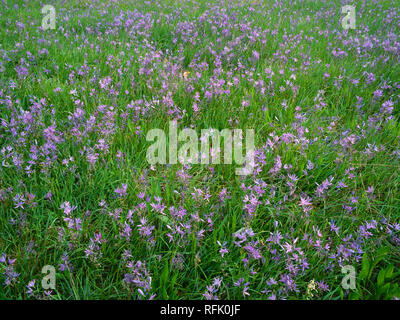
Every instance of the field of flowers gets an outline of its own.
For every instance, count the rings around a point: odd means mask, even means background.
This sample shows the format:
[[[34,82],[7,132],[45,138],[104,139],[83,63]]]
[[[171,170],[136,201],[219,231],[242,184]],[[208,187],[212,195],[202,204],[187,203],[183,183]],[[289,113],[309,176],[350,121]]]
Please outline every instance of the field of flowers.
[[[153,0],[34,1],[22,0],[0,0],[0,299],[400,299],[400,4],[397,0],[323,1],[295,0]],[[176,121],[179,129],[255,129],[255,149],[251,175],[235,175],[236,164],[150,164],[145,155],[152,143],[145,138],[150,129],[168,130],[170,121]],[[344,4],[355,6],[356,26],[347,30],[342,24]],[[55,8],[55,28],[43,28],[45,4]]]

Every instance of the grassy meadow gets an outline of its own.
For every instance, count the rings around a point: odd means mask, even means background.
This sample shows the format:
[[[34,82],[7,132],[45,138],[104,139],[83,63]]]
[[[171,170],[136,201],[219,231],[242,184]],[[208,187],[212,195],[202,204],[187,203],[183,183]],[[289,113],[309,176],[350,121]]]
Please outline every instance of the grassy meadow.
[[[203,1],[199,0],[43,1],[0,0],[0,299],[262,299],[400,299],[400,2],[393,0],[338,1],[272,0]],[[149,164],[145,155],[152,143],[145,138],[150,129],[160,128],[168,133],[170,121],[177,121],[179,130],[190,127],[200,134],[202,128],[255,130],[253,173],[245,176],[235,175],[236,164]],[[341,7],[347,4],[355,6],[356,28],[343,29]],[[43,30],[44,5],[52,5],[55,10],[55,28]],[[55,288],[43,287],[43,266],[55,267]],[[344,270],[355,270],[355,278],[349,280]]]

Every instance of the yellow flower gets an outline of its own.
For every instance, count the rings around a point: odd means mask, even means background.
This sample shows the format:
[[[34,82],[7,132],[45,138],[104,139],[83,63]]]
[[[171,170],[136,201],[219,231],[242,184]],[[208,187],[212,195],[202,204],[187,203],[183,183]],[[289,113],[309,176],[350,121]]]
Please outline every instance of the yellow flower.
[[[311,291],[316,291],[316,284],[314,279],[313,279],[308,283],[307,288],[307,296],[312,297],[313,297],[313,292]]]

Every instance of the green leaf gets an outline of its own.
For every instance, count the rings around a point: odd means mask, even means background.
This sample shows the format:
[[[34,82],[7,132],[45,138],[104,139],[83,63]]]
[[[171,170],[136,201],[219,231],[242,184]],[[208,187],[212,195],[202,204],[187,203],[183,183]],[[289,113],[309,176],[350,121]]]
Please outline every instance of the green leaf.
[[[366,253],[364,253],[362,263],[362,268],[359,274],[359,278],[362,280],[367,280],[368,274],[369,276],[370,267],[370,263],[368,257]]]
[[[177,289],[175,287],[176,281],[179,273],[177,271],[173,276],[170,282],[169,289],[170,289],[169,292],[170,292],[172,296],[169,298],[173,299],[175,298],[177,291]]]
[[[386,284],[378,288],[377,293],[377,297],[375,298],[379,299],[382,295],[383,294],[389,291],[390,287],[391,284],[389,283]]]
[[[392,278],[394,269],[394,265],[392,264],[388,266],[385,270],[386,270],[385,277],[386,279],[390,280]]]
[[[372,273],[375,268],[379,263],[380,262],[384,259],[387,253],[391,251],[390,250],[388,247],[382,247],[376,252],[376,256],[373,261],[372,264],[372,265],[369,271],[368,279],[370,279],[372,275]]]
[[[168,295],[166,290],[168,277],[169,273],[168,262],[166,262],[166,263],[160,277],[160,284],[162,296],[163,299],[168,299]]]
[[[385,279],[386,269],[381,269],[379,273],[377,279],[377,284],[378,288],[382,286],[384,283]]]
[[[349,296],[349,300],[360,300],[361,297],[359,293],[357,292],[350,292],[348,298]]]

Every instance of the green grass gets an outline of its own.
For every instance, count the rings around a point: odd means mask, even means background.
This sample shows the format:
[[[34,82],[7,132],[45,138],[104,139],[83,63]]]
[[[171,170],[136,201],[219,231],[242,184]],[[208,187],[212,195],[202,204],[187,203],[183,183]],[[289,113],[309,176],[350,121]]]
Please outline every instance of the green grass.
[[[399,149],[399,90],[400,68],[398,51],[387,49],[399,42],[399,6],[396,1],[357,1],[357,29],[344,32],[341,27],[341,1],[316,2],[312,1],[210,1],[114,1],[89,1],[52,1],[57,13],[56,30],[41,30],[40,1],[7,1],[0,15],[0,145],[2,165],[0,169],[0,252],[15,260],[14,269],[19,275],[13,284],[0,286],[0,299],[43,298],[41,268],[46,265],[56,266],[56,288],[50,297],[55,299],[140,299],[137,287],[124,283],[124,277],[129,271],[123,256],[128,249],[132,256],[129,261],[143,261],[152,280],[150,292],[158,299],[200,299],[216,277],[224,279],[217,294],[220,299],[265,299],[273,293],[280,299],[399,299],[399,229],[400,190]],[[205,128],[255,128],[255,143],[265,156],[259,174],[243,177],[235,176],[235,165],[157,165],[153,171],[146,160],[146,133],[153,128],[168,130],[168,122],[178,117],[180,129],[192,126],[198,133]],[[310,267],[294,277],[298,290],[289,290],[279,281],[282,274],[288,274],[288,261],[294,257],[281,246],[296,241]],[[347,246],[359,252],[351,254],[345,265],[353,265],[359,274],[356,290],[348,292],[341,287],[342,278],[340,257],[331,257]],[[265,259],[251,259],[246,250],[235,245],[233,233],[249,227],[256,233],[253,244]],[[82,219],[82,231],[73,232],[68,229],[60,205],[67,201],[78,207],[71,216]],[[243,199],[252,193],[241,186],[252,187],[262,185],[263,194],[252,216],[246,215]],[[85,252],[94,233],[101,233],[106,242],[100,244],[98,261],[87,258]],[[138,198],[142,191],[150,198],[161,197],[166,208],[164,216]],[[56,125],[56,150],[46,153],[44,129]],[[143,216],[153,228],[154,246],[140,235],[138,226]],[[169,228],[178,223],[191,225],[182,240],[168,238]],[[206,100],[203,93],[217,81],[224,81],[223,88],[230,91]],[[369,239],[360,237],[360,226],[375,219],[379,224]],[[316,196],[316,187],[330,176],[334,177],[332,186],[323,198]],[[312,297],[306,291],[311,280],[324,281],[330,290],[315,290]],[[17,209],[13,198],[18,194],[34,194],[34,200]],[[303,192],[312,198],[312,210],[306,215],[298,204]],[[130,240],[121,237],[129,210],[133,210]],[[31,159],[31,146],[44,150],[32,164],[30,175],[25,169]],[[391,119],[379,110],[388,99],[395,103]],[[100,89],[99,80],[111,76],[114,93]],[[372,49],[357,51],[366,36],[377,40]],[[170,216],[170,207],[183,208],[188,212],[181,220]],[[275,176],[269,173],[278,154],[282,161],[282,170]],[[87,162],[88,148],[94,148],[99,155],[94,167]],[[123,183],[128,183],[126,196],[119,199],[113,191]],[[65,252],[74,270],[58,270]],[[211,195],[210,200],[191,198],[195,188]],[[289,172],[299,177],[293,193],[287,185]],[[15,67],[27,64],[29,75],[20,79]],[[271,276],[278,282],[267,295],[262,292]],[[352,196],[358,199],[351,214],[343,208]],[[279,246],[270,242],[269,238],[277,230],[283,237]],[[74,122],[71,117],[78,106],[85,111],[83,118]],[[6,282],[7,263],[0,263],[0,283]],[[243,286],[232,285],[241,278],[249,284],[248,296],[243,295]],[[232,197],[220,203],[217,196],[226,187]],[[335,57],[332,53],[333,47],[347,51],[347,57]],[[373,92],[388,83],[381,98],[373,100]],[[216,240],[226,244],[229,253],[222,257]],[[26,285],[35,278],[34,295],[28,295]],[[349,147],[343,147],[345,136],[358,137]],[[200,94],[198,114],[193,109],[195,92]],[[263,148],[275,135],[281,139],[271,148]],[[318,109],[314,100],[320,91],[324,107]],[[314,245],[318,239],[330,249],[318,251]],[[332,220],[340,227],[338,236],[329,229]],[[377,80],[367,84],[365,72],[372,72]],[[365,152],[369,144],[380,148],[370,156]],[[258,80],[264,81],[265,92],[261,92],[253,83]],[[29,111],[34,117],[32,126],[22,117]],[[95,149],[102,138],[108,145],[107,150]],[[45,98],[41,111],[35,111],[35,103]],[[270,67],[275,74],[271,81],[264,71]],[[21,168],[15,165],[15,156],[24,160]],[[366,189],[374,186],[374,197],[368,197]],[[363,108],[357,109],[357,97],[363,98]],[[120,215],[114,219],[109,213],[121,209]],[[342,179],[348,188],[335,188]],[[171,115],[166,97],[173,100]],[[256,62],[252,57],[254,49],[260,56]],[[283,143],[282,133],[293,137]],[[146,60],[149,74],[141,71]],[[66,165],[61,162],[71,157],[75,160]],[[306,169],[309,161],[315,164],[314,169]],[[228,54],[222,52],[228,46],[234,46]],[[191,178],[179,178],[180,170]],[[99,106],[106,106],[109,112],[99,111]],[[44,199],[50,190],[52,201]],[[28,51],[36,57],[29,62]],[[106,208],[99,206],[101,200],[106,201]],[[195,236],[204,229],[204,238]],[[26,25],[18,30],[17,21]],[[181,24],[188,28],[178,33]],[[184,71],[190,72],[187,80],[183,76]],[[49,54],[39,54],[44,47]],[[250,105],[242,108],[244,99]],[[311,245],[305,236],[313,238]],[[281,258],[275,261],[275,251]]]

